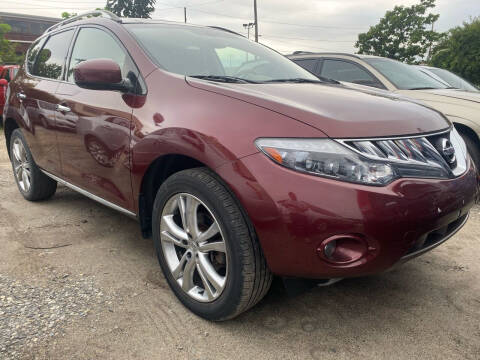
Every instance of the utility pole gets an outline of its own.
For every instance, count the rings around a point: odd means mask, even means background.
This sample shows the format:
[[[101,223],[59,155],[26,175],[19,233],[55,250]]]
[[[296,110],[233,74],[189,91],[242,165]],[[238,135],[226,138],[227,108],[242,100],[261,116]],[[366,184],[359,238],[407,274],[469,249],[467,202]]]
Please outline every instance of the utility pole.
[[[258,42],[258,24],[257,7],[257,0],[254,0],[254,15],[255,33],[255,42]]]
[[[184,22],[187,23],[187,9],[188,8],[184,7]]]

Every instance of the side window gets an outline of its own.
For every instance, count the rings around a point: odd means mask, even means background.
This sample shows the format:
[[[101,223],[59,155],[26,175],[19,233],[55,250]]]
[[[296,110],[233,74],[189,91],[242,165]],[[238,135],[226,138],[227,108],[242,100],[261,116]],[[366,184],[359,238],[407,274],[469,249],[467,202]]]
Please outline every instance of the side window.
[[[47,41],[41,51],[40,51],[36,60],[32,74],[38,76],[51,79],[61,79],[62,75],[62,72],[65,61],[73,34],[73,30],[69,30],[51,36]]]
[[[373,86],[377,85],[376,79],[371,75],[360,67],[356,65],[349,62],[338,60],[333,60],[327,59],[324,60],[321,72],[321,76],[335,80],[348,82],[360,84]]]
[[[294,60],[296,63],[308,71],[312,73],[315,73],[316,68],[318,61],[317,59],[300,59],[298,60]]]
[[[86,60],[99,59],[110,59],[117,63],[122,70],[122,77],[132,77],[128,73],[132,71],[132,65],[128,55],[126,53],[113,37],[106,32],[96,28],[82,28],[79,33],[76,39],[71,58],[67,75],[67,81],[74,83],[73,70],[76,65]]]
[[[3,78],[9,82],[11,81],[10,73],[10,69],[7,68],[5,71],[4,76],[1,77]]]
[[[33,73],[35,61],[39,52],[40,52],[42,46],[44,42],[44,39],[40,39],[32,45],[28,52],[26,65],[29,73]]]

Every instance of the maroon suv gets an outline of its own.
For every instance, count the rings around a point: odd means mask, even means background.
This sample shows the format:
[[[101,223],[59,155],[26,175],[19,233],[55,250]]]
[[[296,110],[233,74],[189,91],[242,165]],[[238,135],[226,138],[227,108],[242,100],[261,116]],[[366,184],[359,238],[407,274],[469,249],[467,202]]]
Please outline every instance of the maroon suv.
[[[53,196],[58,182],[138,220],[144,236],[152,236],[162,271],[176,296],[193,312],[210,320],[222,320],[234,317],[257,303],[268,291],[273,274],[284,277],[330,280],[374,274],[428,251],[448,239],[464,225],[478,192],[477,178],[461,137],[441,113],[403,99],[349,89],[335,82],[322,81],[278,53],[224,29],[147,20],[121,19],[102,11],[101,16],[72,18],[52,27],[30,47],[25,63],[10,86],[5,113],[5,134],[18,188],[26,200],[39,201]]]

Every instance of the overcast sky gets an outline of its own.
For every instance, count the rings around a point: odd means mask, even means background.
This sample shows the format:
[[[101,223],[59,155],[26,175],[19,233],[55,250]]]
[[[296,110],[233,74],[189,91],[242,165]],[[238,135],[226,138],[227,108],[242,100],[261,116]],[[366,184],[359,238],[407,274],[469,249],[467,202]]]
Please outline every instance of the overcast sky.
[[[376,24],[386,11],[397,5],[412,5],[420,0],[258,0],[259,27],[260,41],[286,54],[296,50],[353,52],[358,33],[367,31],[370,26]],[[204,25],[214,25],[228,28],[246,35],[247,33],[243,26],[244,23],[253,22],[253,0],[158,0],[152,17],[183,22],[183,6],[187,7],[188,22]],[[64,11],[75,12],[82,12],[99,7],[105,7],[106,0],[1,0],[0,11],[14,12],[57,17]],[[480,16],[480,0],[438,0],[435,12],[440,14],[440,18],[434,27],[440,31],[445,31],[452,27],[459,25],[471,17]]]

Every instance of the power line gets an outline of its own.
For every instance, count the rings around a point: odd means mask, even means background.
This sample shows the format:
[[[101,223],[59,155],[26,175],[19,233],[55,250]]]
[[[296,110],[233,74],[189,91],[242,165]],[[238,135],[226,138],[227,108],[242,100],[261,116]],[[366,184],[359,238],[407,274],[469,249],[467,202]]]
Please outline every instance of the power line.
[[[263,24],[264,23],[269,23],[287,25],[302,27],[319,28],[343,29],[348,30],[354,30],[365,29],[362,27],[348,27],[330,26],[324,25],[302,24],[297,24],[278,21],[273,20],[269,20],[269,18],[262,19]],[[207,11],[195,9],[192,11],[203,13],[205,14],[218,16],[236,19],[245,19],[249,17],[241,17],[218,13],[216,12]]]
[[[356,40],[339,40],[321,39],[305,38],[289,37],[281,36],[277,36],[262,34],[262,37],[270,38],[277,39],[275,38],[282,39],[301,40],[319,42],[324,42],[343,43],[351,43],[355,41]]]

